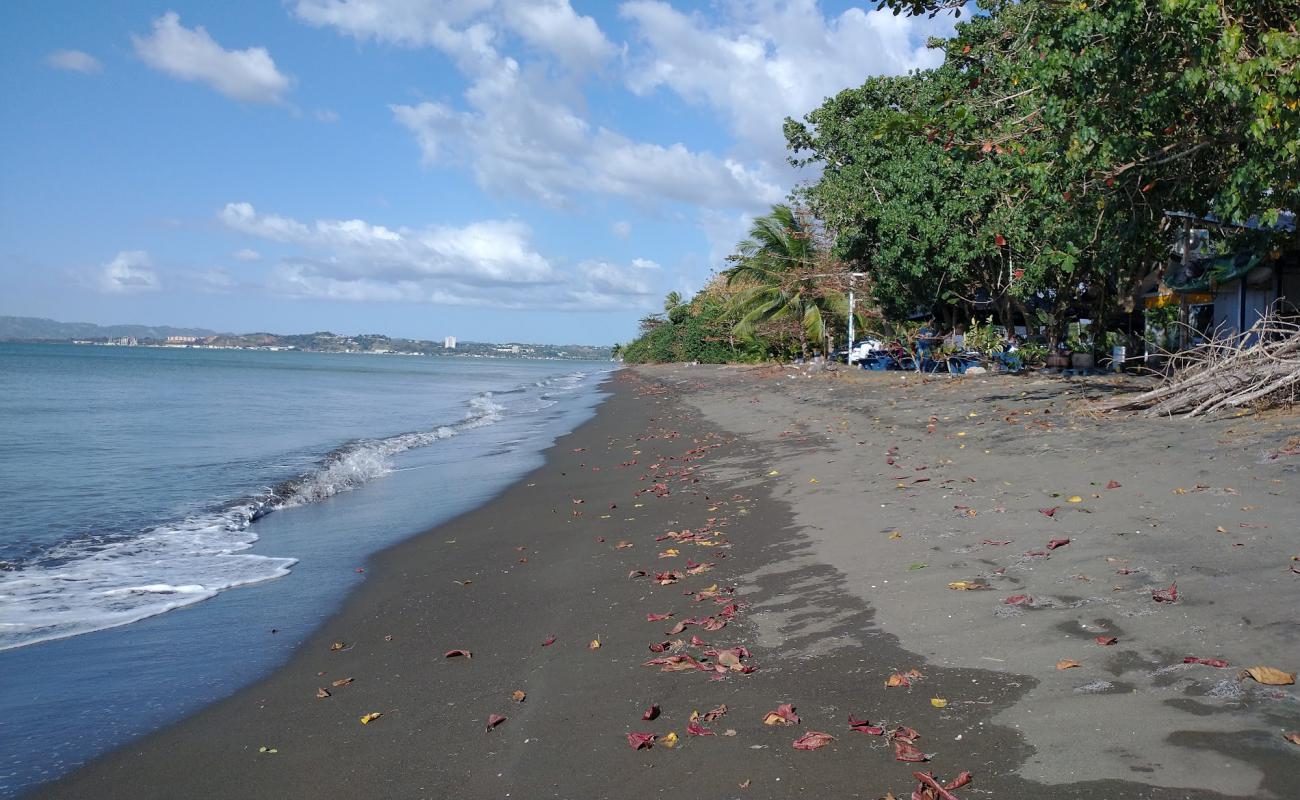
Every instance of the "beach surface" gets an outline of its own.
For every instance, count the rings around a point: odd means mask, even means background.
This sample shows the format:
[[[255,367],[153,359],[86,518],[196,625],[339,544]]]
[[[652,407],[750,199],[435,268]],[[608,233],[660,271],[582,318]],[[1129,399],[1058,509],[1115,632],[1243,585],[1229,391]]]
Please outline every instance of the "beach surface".
[[[621,370],[595,418],[555,444],[545,465],[484,506],[372,558],[361,586],[280,671],[176,725],[145,737],[38,791],[36,797],[157,798],[442,797],[487,798],[793,797],[810,792],[848,798],[908,797],[921,770],[947,781],[972,772],[960,798],[1280,798],[1293,796],[1300,769],[1300,748],[1283,737],[1300,726],[1297,688],[1238,676],[1239,669],[1266,666],[1291,674],[1300,666],[1300,423],[1293,415],[1200,422],[1095,418],[1076,412],[1081,400],[1114,391],[1114,381],[1002,376],[922,379],[917,375],[677,366]],[[653,746],[635,751],[628,734],[655,734]],[[885,686],[899,672],[909,685]]]

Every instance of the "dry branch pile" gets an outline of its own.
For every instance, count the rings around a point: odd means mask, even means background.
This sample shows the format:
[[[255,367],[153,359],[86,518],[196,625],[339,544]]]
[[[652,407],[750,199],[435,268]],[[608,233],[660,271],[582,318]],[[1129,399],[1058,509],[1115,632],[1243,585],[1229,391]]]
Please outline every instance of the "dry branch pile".
[[[1262,409],[1292,404],[1300,397],[1300,322],[1268,313],[1246,332],[1210,342],[1173,356],[1169,371],[1159,387],[1150,391],[1106,400],[1092,406],[1096,411],[1139,411],[1148,416],[1184,415],[1189,417],[1242,408]]]

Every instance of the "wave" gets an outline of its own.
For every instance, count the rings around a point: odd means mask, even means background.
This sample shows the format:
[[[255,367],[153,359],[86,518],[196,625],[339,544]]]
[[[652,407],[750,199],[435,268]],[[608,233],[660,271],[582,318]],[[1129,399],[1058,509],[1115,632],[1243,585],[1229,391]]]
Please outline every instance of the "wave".
[[[470,399],[465,417],[451,424],[382,438],[353,441],[326,454],[311,470],[259,493],[184,518],[128,534],[95,537],[61,543],[22,564],[4,564],[0,570],[0,650],[8,649],[123,625],[208,599],[227,589],[283,577],[298,559],[245,553],[259,539],[250,525],[267,514],[328,499],[356,488],[393,471],[392,457],[502,420],[508,409],[499,396],[524,394],[535,401],[515,404],[508,410],[525,414],[554,406],[557,396],[579,388],[591,373],[575,372],[500,392],[486,392]]]

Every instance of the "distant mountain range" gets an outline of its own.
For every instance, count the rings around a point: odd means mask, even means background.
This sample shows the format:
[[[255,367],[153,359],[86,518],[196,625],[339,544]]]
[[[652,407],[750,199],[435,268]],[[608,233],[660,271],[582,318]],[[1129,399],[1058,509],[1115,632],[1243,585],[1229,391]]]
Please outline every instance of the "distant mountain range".
[[[197,328],[183,328],[166,326],[120,325],[101,326],[89,323],[66,323],[44,318],[0,316],[0,340],[15,341],[60,340],[132,337],[139,339],[164,339],[169,336],[204,336],[215,335],[214,331]]]
[[[299,350],[315,352],[382,353],[418,355],[585,359],[603,360],[611,357],[611,348],[585,345],[554,345],[513,343],[499,344],[461,341],[453,348],[445,348],[443,342],[391,338],[382,334],[342,335],[326,331],[304,334],[281,335],[261,332],[241,334],[219,333],[207,329],[164,326],[120,325],[103,326],[87,323],[65,323],[43,318],[0,316],[0,341],[51,342],[88,341],[94,343],[124,343],[122,339],[132,339],[131,344],[150,345],[165,344],[168,337],[192,337],[193,341],[171,343],[177,345],[211,348]]]

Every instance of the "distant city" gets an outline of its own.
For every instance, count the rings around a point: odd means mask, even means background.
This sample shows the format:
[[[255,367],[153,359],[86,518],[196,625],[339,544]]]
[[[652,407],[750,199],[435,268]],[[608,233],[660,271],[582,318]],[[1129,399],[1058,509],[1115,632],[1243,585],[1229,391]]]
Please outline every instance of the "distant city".
[[[20,317],[0,317],[0,341],[43,343],[67,343],[92,346],[221,349],[347,353],[402,356],[603,360],[611,359],[611,348],[602,346],[517,343],[490,343],[463,341],[454,336],[446,336],[440,342],[390,337],[382,334],[345,335],[328,332],[283,335],[262,332],[241,334],[217,333],[209,330],[129,325],[101,326],[88,323],[63,323],[47,319]]]

